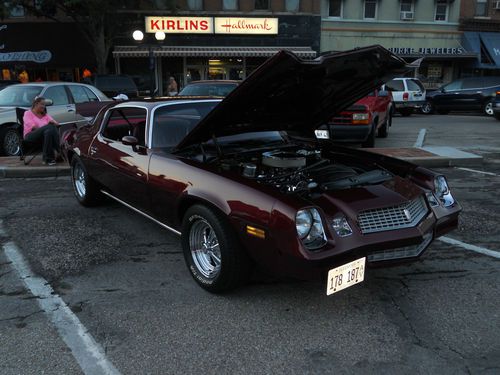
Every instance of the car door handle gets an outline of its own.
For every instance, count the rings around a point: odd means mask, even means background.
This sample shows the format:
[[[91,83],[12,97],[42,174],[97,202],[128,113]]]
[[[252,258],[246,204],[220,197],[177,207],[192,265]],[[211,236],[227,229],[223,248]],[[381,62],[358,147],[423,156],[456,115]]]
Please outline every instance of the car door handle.
[[[91,146],[90,149],[90,154],[93,155],[96,153],[97,153],[98,149],[96,146]]]

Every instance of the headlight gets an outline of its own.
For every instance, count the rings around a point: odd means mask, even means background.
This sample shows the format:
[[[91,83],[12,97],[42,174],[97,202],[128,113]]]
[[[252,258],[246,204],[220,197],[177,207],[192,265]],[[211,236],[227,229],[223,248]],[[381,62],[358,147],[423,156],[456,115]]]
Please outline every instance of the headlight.
[[[305,247],[311,250],[316,249],[322,246],[326,243],[326,238],[320,214],[315,208],[304,209],[299,210],[296,215],[296,229],[298,235]]]
[[[434,180],[435,195],[443,207],[448,207],[454,204],[454,199],[450,191],[445,177],[441,175],[442,176],[437,176]]]
[[[309,210],[299,210],[296,215],[296,227],[298,236],[302,239],[308,235],[311,229],[313,223],[313,219],[311,214]]]
[[[368,113],[354,113],[352,116],[353,120],[367,120],[369,117]]]
[[[334,218],[332,222],[333,229],[334,229],[338,236],[343,237],[344,237],[348,236],[352,234],[352,230],[345,216],[341,216],[343,217]]]

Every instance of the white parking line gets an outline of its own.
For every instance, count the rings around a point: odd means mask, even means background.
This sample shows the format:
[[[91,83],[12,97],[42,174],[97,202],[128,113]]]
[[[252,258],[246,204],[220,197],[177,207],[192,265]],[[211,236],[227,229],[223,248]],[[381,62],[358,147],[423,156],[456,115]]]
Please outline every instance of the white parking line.
[[[458,169],[471,172],[483,174],[494,176],[500,176],[500,175],[490,172],[481,171],[468,168],[458,167],[455,168]]]
[[[14,267],[25,285],[36,298],[38,303],[55,327],[66,344],[71,350],[72,354],[80,366],[84,374],[88,375],[92,375],[96,374],[101,375],[119,375],[120,373],[106,357],[102,348],[94,339],[76,316],[58,295],[54,291],[47,281],[43,278],[35,275],[31,270],[29,266],[17,247],[12,241],[2,246],[7,257]]]
[[[426,134],[426,129],[421,129],[419,133],[418,137],[414,145],[415,148],[419,148],[423,147],[424,142]]]
[[[448,237],[439,237],[437,239],[448,244],[459,246],[465,249],[469,250],[500,259],[500,252],[491,250],[462,242]]]

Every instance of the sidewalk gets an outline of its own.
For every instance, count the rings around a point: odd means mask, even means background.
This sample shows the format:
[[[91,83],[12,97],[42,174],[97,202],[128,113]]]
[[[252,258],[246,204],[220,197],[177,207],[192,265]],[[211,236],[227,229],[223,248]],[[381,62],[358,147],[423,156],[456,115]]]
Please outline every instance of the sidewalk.
[[[382,148],[364,149],[367,151],[382,154],[411,162],[423,166],[432,168],[458,166],[476,166],[482,164],[483,158],[477,155],[461,151],[451,147],[424,147],[422,148]],[[38,155],[29,165],[25,166],[19,157],[0,157],[0,178],[31,178],[68,176],[70,173],[70,166],[65,162],[60,162],[53,166],[47,166],[42,163],[41,155]]]

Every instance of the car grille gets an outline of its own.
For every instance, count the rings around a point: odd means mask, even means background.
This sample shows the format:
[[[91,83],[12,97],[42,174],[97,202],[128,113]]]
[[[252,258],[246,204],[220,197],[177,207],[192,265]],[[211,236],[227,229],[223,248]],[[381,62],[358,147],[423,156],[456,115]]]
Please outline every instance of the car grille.
[[[423,196],[421,196],[416,199],[401,205],[363,211],[358,216],[358,224],[363,234],[406,228],[416,226],[427,213],[428,209]]]
[[[348,125],[352,123],[352,115],[346,116],[339,115],[332,118],[329,122],[330,125]]]
[[[398,248],[379,251],[373,252],[367,255],[367,259],[369,262],[373,262],[391,260],[408,258],[415,257],[421,254],[430,243],[432,240],[432,233],[427,233],[423,235],[423,240],[420,244]]]

